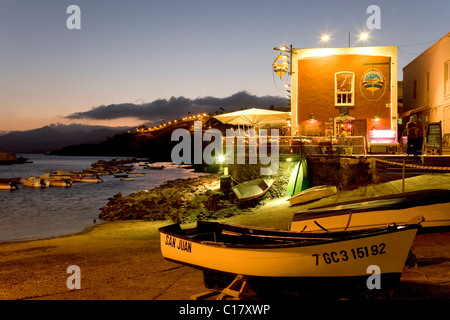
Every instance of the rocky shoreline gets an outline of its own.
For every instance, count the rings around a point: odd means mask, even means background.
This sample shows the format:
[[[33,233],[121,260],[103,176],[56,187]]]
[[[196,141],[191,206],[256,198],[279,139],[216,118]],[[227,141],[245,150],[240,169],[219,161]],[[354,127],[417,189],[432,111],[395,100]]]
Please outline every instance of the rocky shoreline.
[[[220,190],[220,174],[212,174],[210,175],[187,179],[179,179],[166,182],[162,185],[149,190],[135,192],[129,195],[124,196],[119,193],[110,198],[108,203],[101,210],[99,217],[107,221],[126,220],[144,220],[148,221],[165,220],[171,220],[175,222],[184,223],[194,222],[198,220],[212,220],[225,218],[244,213],[256,207],[266,200],[278,197],[282,194],[278,191],[275,185],[264,196],[257,199],[240,204],[236,201],[233,192],[226,194]]]

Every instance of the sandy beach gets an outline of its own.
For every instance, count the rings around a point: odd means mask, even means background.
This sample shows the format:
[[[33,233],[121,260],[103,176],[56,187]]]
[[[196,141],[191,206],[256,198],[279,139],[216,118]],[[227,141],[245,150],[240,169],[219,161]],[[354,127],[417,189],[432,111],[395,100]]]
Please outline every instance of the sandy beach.
[[[39,299],[48,300],[187,300],[193,295],[205,291],[202,272],[164,260],[160,252],[158,228],[172,222],[138,221],[115,221],[94,226],[81,233],[57,238],[23,242],[0,243],[0,299],[5,300]],[[416,267],[405,268],[401,282],[393,297],[394,300],[450,300],[450,233],[419,234],[415,240],[413,253],[417,256],[418,263]],[[401,192],[401,181],[393,181],[387,183],[360,187],[350,191],[339,192],[334,196],[303,206],[289,207],[287,197],[269,200],[254,210],[245,214],[221,220],[226,223],[259,226],[286,229],[294,212],[304,208],[355,199]],[[450,174],[419,176],[407,179],[406,191],[424,189],[430,186],[450,189]],[[81,288],[69,290],[67,286],[67,279],[72,275],[67,272],[67,268],[72,265],[79,266],[81,274]],[[182,227],[194,226],[190,224]]]

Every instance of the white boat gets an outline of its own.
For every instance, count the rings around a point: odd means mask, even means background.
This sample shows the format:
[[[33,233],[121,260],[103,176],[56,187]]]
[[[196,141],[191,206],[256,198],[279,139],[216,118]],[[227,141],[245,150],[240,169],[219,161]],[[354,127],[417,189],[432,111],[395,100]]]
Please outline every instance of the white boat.
[[[264,178],[260,178],[262,179],[257,179],[248,181],[237,185],[231,188],[240,202],[254,199],[259,197],[265,194],[270,188],[274,184],[274,179]]]
[[[25,187],[36,188],[43,188],[51,186],[49,180],[38,177],[32,176],[27,177],[29,178],[24,178],[23,177],[22,182]]]
[[[418,215],[423,216],[425,220],[422,224],[422,231],[432,231],[432,228],[446,228],[450,227],[450,190],[436,189],[422,190],[373,198],[339,203],[318,207],[300,211],[294,214],[291,224],[290,231],[335,231],[350,230],[379,227],[391,222],[398,223],[406,223]]]
[[[324,186],[318,186],[310,188],[300,192],[300,193],[296,194],[289,198],[290,206],[291,206],[316,200],[333,195],[337,193],[337,188],[334,186],[328,186],[322,185]]]
[[[365,286],[368,275],[368,266],[374,265],[379,266],[381,282],[385,286],[398,284],[415,236],[420,225],[398,225],[394,224],[381,228],[355,231],[322,233],[318,232],[295,232],[270,229],[241,227],[212,222],[199,222],[195,228],[182,229],[179,224],[170,225],[159,229],[162,255],[166,259],[211,273],[246,276],[251,281],[265,279],[295,281],[302,280],[309,283],[324,283],[329,285],[335,281],[357,283],[363,280]]]

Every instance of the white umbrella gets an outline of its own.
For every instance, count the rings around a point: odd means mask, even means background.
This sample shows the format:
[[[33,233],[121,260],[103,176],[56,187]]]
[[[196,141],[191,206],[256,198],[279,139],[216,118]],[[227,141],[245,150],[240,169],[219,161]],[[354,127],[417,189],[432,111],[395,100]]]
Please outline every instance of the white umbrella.
[[[250,108],[252,109],[247,109],[229,113],[213,116],[218,120],[225,124],[242,125],[250,125],[254,127],[264,125],[280,125],[281,123],[285,124],[286,120],[290,118],[290,113],[265,109]]]

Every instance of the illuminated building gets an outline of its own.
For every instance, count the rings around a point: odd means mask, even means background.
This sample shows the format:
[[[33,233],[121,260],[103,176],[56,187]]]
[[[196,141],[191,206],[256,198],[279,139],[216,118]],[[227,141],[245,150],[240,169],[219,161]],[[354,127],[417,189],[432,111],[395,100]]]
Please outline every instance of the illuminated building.
[[[419,134],[422,138],[426,130],[427,125],[432,122],[441,122],[443,135],[450,135],[450,32],[432,45],[406,66],[403,69],[403,113],[399,115],[404,125],[408,122],[409,117],[412,116],[418,125],[420,130]]]
[[[388,130],[393,133],[396,140],[397,124],[397,46],[381,46],[379,47],[321,48],[307,49],[292,49],[291,56],[292,61],[291,96],[292,132],[296,135],[336,136],[341,135],[345,128],[347,135],[370,137],[373,130]]]

